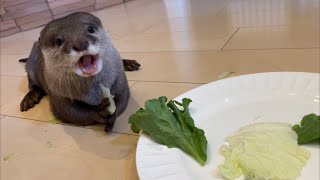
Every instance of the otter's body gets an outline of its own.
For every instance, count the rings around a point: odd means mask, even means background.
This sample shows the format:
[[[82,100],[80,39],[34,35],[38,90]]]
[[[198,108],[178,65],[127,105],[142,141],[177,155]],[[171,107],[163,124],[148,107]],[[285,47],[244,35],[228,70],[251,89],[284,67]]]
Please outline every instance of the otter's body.
[[[107,125],[106,131],[111,130],[115,120],[125,109],[127,105],[129,97],[129,89],[124,69],[124,64],[118,52],[113,46],[109,37],[102,27],[100,20],[94,16],[86,13],[74,13],[63,18],[52,21],[42,30],[39,41],[35,42],[30,55],[27,61],[26,67],[29,83],[29,91],[21,103],[21,111],[25,111],[37,104],[44,95],[49,95],[51,108],[54,115],[63,121],[80,125],[89,125],[99,122]],[[116,107],[116,112],[111,116],[106,109],[110,104],[107,98],[103,98],[99,83],[110,89],[111,93],[114,97]]]

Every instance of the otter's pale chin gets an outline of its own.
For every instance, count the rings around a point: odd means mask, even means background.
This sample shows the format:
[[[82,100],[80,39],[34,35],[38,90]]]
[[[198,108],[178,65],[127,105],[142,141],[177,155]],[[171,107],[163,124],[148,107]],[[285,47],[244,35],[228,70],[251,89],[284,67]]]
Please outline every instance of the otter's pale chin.
[[[82,56],[81,56],[77,63],[75,68],[74,71],[77,75],[84,77],[87,77],[92,76],[97,74],[101,71],[102,67],[102,61],[99,55],[93,55],[87,54]]]

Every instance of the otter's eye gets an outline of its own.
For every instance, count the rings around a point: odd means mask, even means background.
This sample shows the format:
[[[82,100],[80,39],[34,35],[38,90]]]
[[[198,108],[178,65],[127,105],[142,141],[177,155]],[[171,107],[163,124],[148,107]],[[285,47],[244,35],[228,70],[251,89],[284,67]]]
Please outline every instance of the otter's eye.
[[[95,30],[92,26],[88,26],[87,30],[88,30],[89,33],[94,33],[95,31]]]
[[[61,38],[57,37],[56,39],[55,37],[55,43],[57,46],[61,46],[64,42],[65,41]]]

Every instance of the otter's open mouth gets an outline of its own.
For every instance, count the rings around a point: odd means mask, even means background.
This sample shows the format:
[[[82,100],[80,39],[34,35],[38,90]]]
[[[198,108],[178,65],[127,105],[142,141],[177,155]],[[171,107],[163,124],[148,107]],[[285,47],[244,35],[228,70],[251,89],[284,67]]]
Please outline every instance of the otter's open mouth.
[[[79,66],[82,72],[87,75],[92,75],[97,72],[98,69],[97,64],[98,55],[85,55],[81,57],[78,62],[79,64]]]

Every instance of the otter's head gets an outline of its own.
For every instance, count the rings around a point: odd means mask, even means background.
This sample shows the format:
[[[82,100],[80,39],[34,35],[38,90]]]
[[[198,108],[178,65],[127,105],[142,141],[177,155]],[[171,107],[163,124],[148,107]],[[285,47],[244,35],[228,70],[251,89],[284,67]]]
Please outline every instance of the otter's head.
[[[101,71],[103,65],[101,56],[104,54],[111,44],[110,40],[102,26],[101,21],[96,17],[90,14],[81,12],[77,12],[56,20],[50,22],[41,32],[39,41],[42,52],[43,53],[46,67],[49,71],[55,72],[60,71],[66,71],[69,73],[74,73],[80,76],[86,77],[95,75]]]

